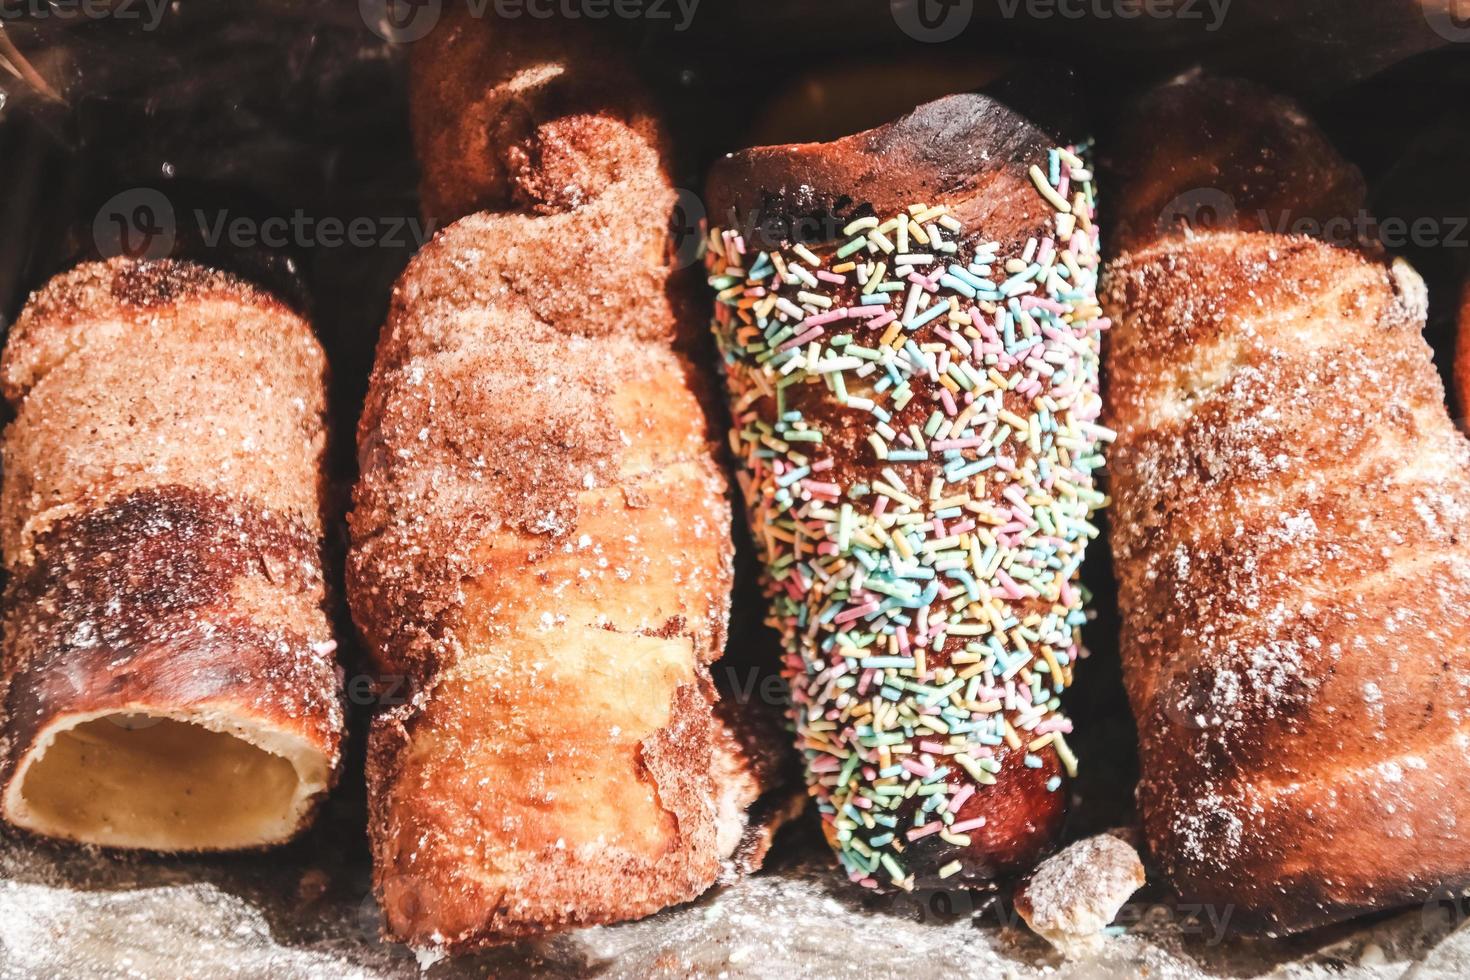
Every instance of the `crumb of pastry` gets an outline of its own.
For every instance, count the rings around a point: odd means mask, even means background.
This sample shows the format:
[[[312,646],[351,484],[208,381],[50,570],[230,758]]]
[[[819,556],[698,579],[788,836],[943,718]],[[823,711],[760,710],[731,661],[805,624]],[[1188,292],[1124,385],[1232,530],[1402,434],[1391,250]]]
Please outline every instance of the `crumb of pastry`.
[[[1127,900],[1145,881],[1145,870],[1134,846],[1109,832],[1076,842],[1040,864],[1015,894],[1016,910],[1032,929],[1069,958],[1095,951],[1101,945],[1106,928]]]

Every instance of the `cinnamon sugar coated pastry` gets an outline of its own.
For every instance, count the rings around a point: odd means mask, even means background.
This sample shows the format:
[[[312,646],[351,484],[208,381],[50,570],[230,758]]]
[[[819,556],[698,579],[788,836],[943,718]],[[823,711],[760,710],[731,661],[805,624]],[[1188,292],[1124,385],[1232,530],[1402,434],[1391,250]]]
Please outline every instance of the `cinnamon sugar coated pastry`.
[[[1211,230],[1158,222],[1147,201],[1195,189],[1200,169],[1180,166],[1179,144],[1207,163],[1211,189],[1240,201],[1272,199],[1312,213],[1325,193],[1361,182],[1323,140],[1295,132],[1311,126],[1296,110],[1244,83],[1209,80],[1164,86],[1138,105],[1119,145],[1120,194],[1131,233],[1108,269],[1102,298],[1115,323],[1107,347],[1107,418],[1119,430],[1111,474],[1117,501],[1113,540],[1123,626],[1120,652],[1140,739],[1139,803],[1151,856],[1186,900],[1233,911],[1232,923],[1258,932],[1289,933],[1434,896],[1470,883],[1470,801],[1462,777],[1470,725],[1470,448],[1445,409],[1443,387],[1423,337],[1427,292],[1414,270],[1370,247],[1271,233],[1255,207],[1239,206],[1227,227]],[[1268,136],[1251,142],[1233,134],[1243,123]],[[1174,192],[1134,196],[1131,187],[1163,188],[1173,179]]]
[[[891,125],[832,143],[758,149],[726,159],[711,178],[712,212],[738,223],[711,229],[707,255],[735,427],[731,438],[772,605],[770,621],[783,635],[798,743],[826,833],[850,878],[868,887],[909,889],[942,881],[971,883],[1026,866],[1057,831],[1076,761],[1067,739],[1073,728],[1058,704],[1079,656],[1084,596],[1077,579],[1086,543],[1099,533],[1088,518],[1104,500],[1091,475],[1100,464],[1099,334],[1107,325],[1096,304],[1097,234],[1091,173],[1082,147],[1061,145],[984,96],[956,96],[929,104]],[[768,240],[767,228],[803,226],[828,233]],[[927,187],[933,196],[901,201],[912,185]],[[778,200],[794,185],[799,201]]]
[[[321,559],[326,361],[309,325],[279,300],[231,276],[184,262],[114,260],[81,265],[36,292],[10,332],[0,375],[14,418],[5,430],[0,536],[8,582],[4,602],[3,745],[0,768],[4,817],[23,830],[86,843],[163,851],[198,851],[281,843],[303,829],[336,775],[343,722]]]
[[[376,890],[390,936],[422,948],[459,951],[580,926],[637,918],[698,896],[730,869],[757,865],[767,843],[746,813],[781,768],[749,763],[738,729],[717,723],[709,664],[724,651],[732,580],[729,500],[704,408],[709,384],[685,351],[700,325],[682,314],[669,229],[677,198],[666,168],[664,134],[636,89],[605,90],[595,36],[530,22],[496,30],[464,17],[450,20],[414,50],[413,96],[427,210],[451,218],[465,207],[494,208],[456,220],[418,254],[396,285],[359,431],[361,481],[356,489],[348,583],[353,612],[383,675],[408,677],[413,696],[376,718],[369,743],[368,785]],[[458,152],[465,139],[475,148],[470,166]]]

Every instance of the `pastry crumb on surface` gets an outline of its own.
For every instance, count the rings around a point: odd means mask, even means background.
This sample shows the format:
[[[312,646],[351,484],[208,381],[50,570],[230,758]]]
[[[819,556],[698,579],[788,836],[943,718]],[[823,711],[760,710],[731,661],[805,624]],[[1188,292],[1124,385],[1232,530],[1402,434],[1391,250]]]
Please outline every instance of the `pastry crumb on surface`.
[[[1041,863],[1015,894],[1016,910],[1031,928],[1068,958],[1096,951],[1102,945],[1104,931],[1135,891],[1145,883],[1145,869],[1133,845],[1111,832],[1077,841]]]

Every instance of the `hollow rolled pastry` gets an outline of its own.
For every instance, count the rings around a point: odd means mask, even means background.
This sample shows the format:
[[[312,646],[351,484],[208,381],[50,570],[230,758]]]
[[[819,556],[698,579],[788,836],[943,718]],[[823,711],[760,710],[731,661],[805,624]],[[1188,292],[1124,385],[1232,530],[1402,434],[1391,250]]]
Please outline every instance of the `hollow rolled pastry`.
[[[370,823],[377,893],[392,938],[452,952],[577,926],[635,918],[698,896],[722,874],[757,864],[770,837],[745,814],[779,768],[756,760],[739,717],[717,717],[708,666],[725,644],[732,572],[729,502],[702,404],[708,386],[686,353],[699,322],[682,314],[668,228],[677,199],[664,162],[664,134],[625,68],[611,61],[592,36],[530,23],[492,32],[470,19],[440,30],[415,52],[412,88],[425,211],[439,218],[492,207],[454,222],[421,252],[400,279],[380,344],[359,436],[362,475],[353,509],[349,588],[353,612],[384,674],[408,677],[414,697],[375,720],[369,746]]]
[[[0,534],[6,572],[3,653],[4,737],[0,773],[4,818],[26,831],[111,847],[181,852],[243,848],[282,842],[302,829],[335,777],[343,722],[321,562],[325,359],[309,325],[279,300],[235,278],[184,262],[114,260],[78,266],[35,293],[12,329],[0,366],[0,382],[15,416],[4,433]]]
[[[734,423],[731,438],[771,601],[770,621],[783,635],[797,739],[827,836],[852,880],[881,889],[976,883],[1028,865],[1058,832],[1066,808],[1066,780],[1075,763],[1058,700],[1079,656],[1084,597],[1076,579],[1100,495],[1091,474],[1099,464],[1098,334],[1105,325],[1095,301],[1096,238],[1090,173],[1078,149],[989,96],[960,94],[929,103],[891,124],[831,142],[757,148],[727,156],[711,172],[708,264],[717,297],[713,327],[723,350]]]
[[[1232,911],[1233,925],[1276,934],[1297,931],[1376,909],[1421,901],[1470,881],[1470,800],[1461,777],[1470,731],[1470,450],[1451,422],[1423,330],[1427,291],[1409,265],[1330,231],[1355,228],[1363,181],[1291,103],[1242,83],[1204,80],[1163,86],[1132,112],[1118,142],[1120,251],[1108,267],[1103,300],[1115,323],[1107,344],[1107,416],[1118,432],[1111,473],[1118,506],[1113,521],[1125,679],[1141,737],[1139,803],[1152,857],[1186,898]],[[1333,240],[1273,232],[1307,216]],[[1209,203],[1213,227],[1201,227],[1194,204]]]

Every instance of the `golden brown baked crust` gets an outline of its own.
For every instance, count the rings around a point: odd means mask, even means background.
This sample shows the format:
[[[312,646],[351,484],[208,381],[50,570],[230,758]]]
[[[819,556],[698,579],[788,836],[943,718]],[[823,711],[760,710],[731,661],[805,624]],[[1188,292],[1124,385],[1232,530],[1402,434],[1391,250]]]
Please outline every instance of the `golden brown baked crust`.
[[[325,361],[308,324],[272,297],[232,277],[186,263],[116,261],[86,264],[55,279],[33,297],[11,332],[0,373],[14,416],[5,433],[0,535],[7,573],[4,644],[5,738],[0,774],[6,818],[26,829],[105,845],[166,850],[205,850],[275,843],[302,829],[336,773],[342,724],[321,560]],[[89,765],[62,773],[95,797],[80,799],[53,770],[75,750]],[[215,786],[207,769],[226,762],[242,765],[234,789]],[[161,817],[150,808],[165,807],[169,790],[191,797]],[[231,815],[253,791],[261,813]],[[128,783],[123,759],[139,767],[138,783]],[[248,744],[232,746],[203,732],[229,735]],[[161,723],[195,726],[140,734]],[[179,745],[197,743],[195,756],[180,757]],[[180,780],[171,789],[145,780]],[[251,773],[271,784],[250,787]]]
[[[702,405],[709,387],[685,352],[697,331],[684,312],[667,232],[677,197],[663,162],[662,136],[642,97],[588,36],[529,22],[492,30],[453,16],[413,56],[412,98],[426,213],[448,219],[481,207],[443,231],[413,260],[395,289],[359,432],[361,475],[352,516],[348,584],[353,613],[383,673],[409,677],[414,698],[375,720],[368,769],[376,889],[392,937],[417,945],[458,951],[577,926],[636,918],[697,896],[715,881],[725,861],[749,867],[765,845],[745,830],[742,810],[776,773],[743,757],[743,742],[715,724],[708,666],[725,644],[732,570],[727,489]]]
[[[684,362],[661,344],[619,337],[556,336],[494,305],[478,306],[471,290],[442,350],[393,365],[393,338],[415,333],[428,343],[432,305],[397,307],[380,354],[361,431],[362,476],[353,513],[349,589],[355,615],[384,672],[410,676],[418,692],[414,701],[374,725],[369,771],[380,892],[393,934],[411,942],[456,947],[640,915],[699,894],[717,874],[710,781],[711,697],[705,666],[723,647],[730,578],[728,509]],[[405,273],[405,285],[435,269],[458,274],[484,247],[500,216],[471,216],[438,236]],[[436,891],[438,899],[427,915],[408,921],[396,904],[392,879],[406,877]]]
[[[1237,230],[1144,235],[1110,264],[1102,300],[1115,321],[1106,350],[1108,418],[1119,434],[1110,460],[1115,504],[1113,544],[1122,612],[1124,674],[1140,734],[1140,801],[1149,847],[1172,882],[1189,899],[1230,907],[1239,926],[1282,934],[1427,897],[1470,880],[1470,802],[1457,776],[1470,738],[1470,451],[1443,408],[1443,390],[1421,332],[1427,312],[1424,285],[1403,262],[1390,265],[1366,250],[1259,231],[1242,222]],[[1319,140],[1258,146],[1255,168],[1216,167],[1231,195],[1230,173],[1252,172],[1259,183],[1315,169],[1323,178],[1302,188],[1346,185],[1338,157],[1297,160],[1293,146],[1321,145]],[[1182,115],[1221,96],[1201,82],[1161,93]],[[1138,151],[1138,180],[1162,189],[1171,161]],[[1248,88],[1230,84],[1226,91],[1246,120],[1277,104],[1253,102]],[[1147,214],[1129,213],[1126,227],[1147,228]],[[1270,193],[1289,208],[1286,186]]]

